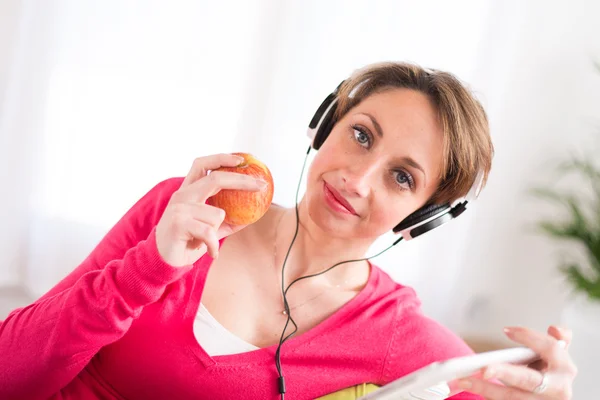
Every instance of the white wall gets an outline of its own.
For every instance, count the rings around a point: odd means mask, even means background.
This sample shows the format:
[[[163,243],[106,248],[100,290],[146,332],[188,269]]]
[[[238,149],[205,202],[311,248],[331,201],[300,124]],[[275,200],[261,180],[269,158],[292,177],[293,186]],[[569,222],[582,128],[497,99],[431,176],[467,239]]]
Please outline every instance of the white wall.
[[[593,135],[592,116],[598,117],[600,78],[591,71],[591,58],[599,54],[598,5],[591,0],[576,0],[569,3],[538,1],[470,1],[430,3],[387,0],[376,2],[323,1],[239,3],[238,8],[206,2],[170,3],[148,1],[88,3],[60,0],[51,3],[31,1],[0,3],[4,18],[12,23],[1,27],[19,33],[14,41],[0,41],[0,55],[14,54],[13,60],[4,64],[0,81],[6,92],[0,115],[0,182],[13,195],[2,198],[2,220],[6,227],[0,230],[0,284],[20,280],[37,296],[75,266],[123,211],[158,179],[186,173],[193,158],[210,152],[243,150],[253,152],[270,165],[278,187],[274,201],[291,206],[307,142],[304,131],[317,105],[353,68],[384,59],[407,60],[451,71],[471,84],[489,112],[497,154],[489,184],[476,206],[458,220],[414,242],[403,243],[375,261],[398,280],[417,287],[427,313],[465,335],[483,335],[501,338],[503,325],[523,323],[542,329],[559,319],[566,289],[555,272],[554,244],[527,231],[527,225],[548,209],[525,197],[524,191],[537,180],[552,180],[547,165],[571,147],[584,147]],[[375,248],[381,248],[392,238],[384,237]]]
[[[464,268],[455,292],[456,318],[448,319],[454,328],[474,334],[503,338],[501,327],[508,325],[527,325],[545,331],[548,325],[561,322],[561,315],[568,289],[556,268],[560,260],[558,250],[565,247],[534,233],[533,224],[541,218],[549,217],[554,208],[531,197],[526,193],[533,185],[555,183],[555,163],[573,151],[600,149],[600,74],[593,70],[592,61],[600,58],[600,26],[598,19],[600,3],[591,1],[555,2],[515,2],[497,2],[490,21],[488,47],[483,58],[484,63],[477,81],[485,95],[497,154],[488,187],[483,194],[477,212],[477,222],[472,225],[468,241],[469,250],[463,257]],[[581,191],[581,187],[571,183],[571,188]]]
[[[17,42],[18,42],[19,27],[19,23],[21,19],[21,3],[17,0],[5,0],[0,5],[0,110],[4,101],[11,71],[12,63]]]
[[[0,3],[0,13],[2,20],[0,26],[2,30],[0,53],[1,60],[0,81],[0,177],[3,190],[0,202],[0,218],[3,227],[0,231],[0,253],[2,257],[0,268],[0,285],[13,285],[23,280],[28,246],[27,227],[30,210],[29,204],[33,187],[32,175],[37,166],[39,142],[36,138],[39,126],[43,123],[43,107],[47,84],[50,73],[49,64],[51,46],[53,14],[54,8],[47,2],[34,4],[30,1],[9,0]]]
[[[1,127],[3,116],[2,110],[7,96],[7,89],[11,78],[14,56],[19,38],[19,24],[21,16],[21,7],[18,0],[9,0],[0,3],[0,125]],[[19,280],[19,272],[17,268],[10,268],[7,266],[0,268],[0,287],[4,285],[15,285]],[[4,219],[10,217],[10,213],[6,212],[0,211],[0,216],[2,221],[11,222]],[[6,141],[0,135],[0,149],[4,148]],[[18,241],[10,241],[9,244],[19,246]],[[0,174],[4,175],[8,172],[6,169],[1,169]]]

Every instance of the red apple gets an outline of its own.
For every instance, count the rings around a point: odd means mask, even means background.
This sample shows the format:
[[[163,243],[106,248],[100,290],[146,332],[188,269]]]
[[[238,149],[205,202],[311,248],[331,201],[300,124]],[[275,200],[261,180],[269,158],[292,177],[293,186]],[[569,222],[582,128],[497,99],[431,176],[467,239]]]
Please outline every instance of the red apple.
[[[249,175],[253,177],[262,179],[268,183],[267,187],[261,191],[254,191],[223,189],[207,200],[207,204],[223,209],[227,213],[224,222],[233,225],[244,225],[251,224],[259,220],[266,212],[270,206],[273,198],[274,190],[274,182],[270,171],[265,164],[250,154],[239,152],[232,154],[244,157],[245,161],[241,164],[235,167],[222,167],[216,170],[238,173]]]

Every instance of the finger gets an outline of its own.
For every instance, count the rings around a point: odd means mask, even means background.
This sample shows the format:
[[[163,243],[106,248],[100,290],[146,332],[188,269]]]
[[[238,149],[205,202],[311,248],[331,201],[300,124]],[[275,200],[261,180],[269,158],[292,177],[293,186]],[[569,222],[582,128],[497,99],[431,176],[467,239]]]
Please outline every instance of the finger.
[[[563,353],[565,356],[565,360],[560,366],[560,370],[566,373],[566,375],[573,378],[577,376],[578,370],[571,356],[568,352],[568,347],[572,340],[572,331],[568,328],[553,326],[548,327],[548,333],[554,337],[558,339],[558,345],[564,350]]]
[[[508,386],[515,387],[530,392],[539,386],[542,381],[543,377],[540,372],[526,366],[509,364],[504,363],[491,366],[486,368],[482,378],[487,379],[496,379]]]
[[[568,360],[568,354],[557,340],[553,337],[546,334],[523,327],[512,327],[505,329],[507,336],[514,341],[532,349],[535,352],[547,363],[549,368],[552,369],[565,367]]]
[[[205,178],[197,181],[184,190],[190,192],[193,200],[203,203],[210,197],[225,189],[234,190],[259,191],[263,190],[268,185],[265,181],[251,176],[237,173],[221,171],[213,171]]]
[[[181,187],[184,187],[189,185],[201,178],[207,175],[208,171],[217,169],[221,167],[233,167],[237,166],[243,162],[245,158],[235,155],[222,153],[196,158],[193,162],[192,167],[182,182]]]
[[[204,222],[216,229],[220,227],[226,215],[225,211],[222,209],[217,207],[202,203],[193,203],[188,205],[190,208],[190,212],[193,218],[199,221]]]
[[[206,244],[202,241],[198,239],[194,239],[191,243],[190,247],[202,253],[203,254],[208,252]]]
[[[520,389],[506,386],[502,386],[485,380],[474,378],[467,378],[469,379],[464,379],[458,382],[458,386],[462,389],[470,393],[481,395],[483,397],[487,400],[505,400],[509,399],[514,400],[537,400],[536,395],[530,392],[527,392]]]
[[[207,204],[189,203],[176,202],[171,207],[171,211],[174,217],[180,224],[188,219],[193,219],[207,224],[211,226],[215,229],[218,229],[225,217],[225,211],[219,208]]]
[[[525,391],[534,393],[537,388],[541,386],[544,376],[542,373],[523,366],[508,364],[500,364],[493,367],[491,372],[489,368],[484,377],[490,379],[497,379],[505,385]],[[562,373],[558,373],[546,372],[547,384],[546,388],[543,392],[544,398],[557,399],[571,398],[569,394],[571,390],[572,383],[572,377]]]
[[[572,341],[572,332],[570,329],[553,325],[548,328],[548,334],[552,336],[558,340],[561,340],[565,342],[565,348],[568,348],[569,345]]]
[[[220,171],[212,171],[209,175],[177,190],[171,197],[170,202],[177,203],[205,203],[208,198],[214,195],[223,189],[258,191],[262,190],[268,185],[265,181],[246,175],[232,172]]]
[[[249,225],[238,225],[222,224],[219,228],[218,233],[219,240],[220,238],[229,236],[243,229]]]
[[[216,234],[215,230],[210,226],[205,223],[193,219],[187,220],[186,229],[190,235],[190,240],[197,239],[203,242],[207,246],[207,250],[209,254],[212,258],[217,258],[219,250],[219,243]]]
[[[565,328],[554,326],[550,326],[548,329],[548,334],[557,339],[560,346],[563,342],[565,350],[572,339],[572,335],[571,331]],[[546,361],[542,359],[540,359],[528,365],[528,367],[539,371],[543,371],[547,369],[548,365]]]

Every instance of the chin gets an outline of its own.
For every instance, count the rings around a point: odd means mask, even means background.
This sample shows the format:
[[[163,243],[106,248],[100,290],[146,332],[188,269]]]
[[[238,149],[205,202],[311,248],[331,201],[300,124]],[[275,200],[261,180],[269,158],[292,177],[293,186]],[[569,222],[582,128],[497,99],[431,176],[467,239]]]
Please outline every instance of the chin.
[[[307,217],[309,218],[312,225],[316,225],[319,229],[328,233],[332,236],[338,237],[339,236],[347,236],[343,233],[350,233],[346,231],[351,227],[341,226],[347,224],[340,224],[340,221],[328,210],[327,205],[323,202],[319,192],[317,192],[318,186],[314,184],[310,192],[307,193],[305,206]]]
[[[305,197],[306,203],[305,205],[307,216],[310,220],[310,223],[329,235],[336,238],[345,238],[350,239],[360,237],[364,235],[361,224],[362,220],[358,217],[354,218],[344,218],[334,213],[324,201],[322,194],[322,189],[323,181],[321,180],[312,184]]]
[[[339,221],[335,220],[328,212],[324,207],[317,205],[311,206],[310,202],[308,205],[308,216],[313,224],[317,226],[321,230],[328,233],[333,237],[347,237],[352,235],[347,235],[347,229],[342,228]]]

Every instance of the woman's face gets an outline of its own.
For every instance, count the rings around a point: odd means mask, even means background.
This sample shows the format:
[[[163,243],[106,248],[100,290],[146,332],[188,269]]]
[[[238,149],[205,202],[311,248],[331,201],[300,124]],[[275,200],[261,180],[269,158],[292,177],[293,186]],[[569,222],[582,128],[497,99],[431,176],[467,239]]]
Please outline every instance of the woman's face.
[[[407,89],[392,89],[369,96],[352,109],[338,122],[318,152],[310,168],[305,199],[311,219],[324,230],[336,237],[373,239],[389,231],[403,219],[426,203],[437,189],[441,170],[443,141],[442,129],[434,107],[425,94]]]

